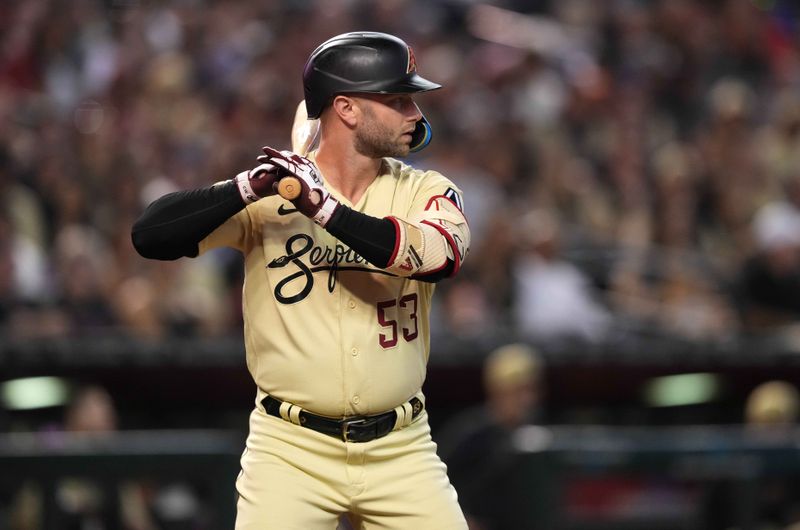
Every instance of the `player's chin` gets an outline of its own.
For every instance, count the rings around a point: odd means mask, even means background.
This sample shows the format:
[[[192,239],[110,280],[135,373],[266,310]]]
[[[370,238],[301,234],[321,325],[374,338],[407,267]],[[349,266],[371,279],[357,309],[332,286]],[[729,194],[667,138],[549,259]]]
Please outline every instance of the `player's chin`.
[[[407,156],[410,152],[410,142],[401,141],[391,144],[393,145],[386,145],[382,151],[381,149],[381,156],[384,157],[401,158]]]
[[[411,135],[404,134],[397,143],[395,156],[401,157],[409,154],[411,150],[411,143],[412,139]]]
[[[374,145],[370,152],[374,158],[390,157],[397,158],[401,158],[407,156],[410,152],[410,147],[411,139],[407,135],[403,135],[395,141],[388,141]]]

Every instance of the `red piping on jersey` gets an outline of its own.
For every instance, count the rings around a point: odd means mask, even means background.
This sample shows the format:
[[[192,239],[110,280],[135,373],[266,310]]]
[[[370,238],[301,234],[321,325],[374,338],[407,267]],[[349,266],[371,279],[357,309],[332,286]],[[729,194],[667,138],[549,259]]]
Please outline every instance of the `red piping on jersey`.
[[[437,195],[430,198],[424,210],[430,210],[431,204],[437,199],[442,198],[448,201],[460,212],[469,227],[469,222],[464,213],[453,200],[448,197],[444,195]]]
[[[454,276],[458,272],[460,268],[461,262],[460,254],[453,238],[445,229],[445,228],[435,223],[423,219],[422,223],[426,224],[433,227],[437,230],[444,236],[448,243],[451,247],[453,251],[455,262],[454,269],[450,276]],[[445,264],[448,262],[445,260]]]
[[[401,240],[400,233],[401,228],[400,227],[399,222],[394,216],[390,216],[385,218],[391,221],[394,225],[396,234],[396,238],[394,248],[390,258],[387,264],[387,268],[394,262],[397,257]]]
[[[420,274],[416,274],[412,275],[412,278],[417,278],[424,277],[429,275],[434,274],[444,269],[448,264],[448,259],[445,257],[444,263],[439,267],[437,268]]]

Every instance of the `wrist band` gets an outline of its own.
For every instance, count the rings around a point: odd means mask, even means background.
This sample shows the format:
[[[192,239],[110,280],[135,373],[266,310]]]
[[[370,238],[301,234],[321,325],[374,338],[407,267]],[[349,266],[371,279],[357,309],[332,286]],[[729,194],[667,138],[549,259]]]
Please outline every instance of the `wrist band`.
[[[237,175],[234,180],[236,182],[237,188],[245,204],[250,204],[262,198],[255,194],[251,186],[249,178],[249,171],[244,171]]]
[[[330,195],[328,195],[317,213],[313,216],[313,220],[318,224],[324,228],[330,220],[339,204],[339,202]]]

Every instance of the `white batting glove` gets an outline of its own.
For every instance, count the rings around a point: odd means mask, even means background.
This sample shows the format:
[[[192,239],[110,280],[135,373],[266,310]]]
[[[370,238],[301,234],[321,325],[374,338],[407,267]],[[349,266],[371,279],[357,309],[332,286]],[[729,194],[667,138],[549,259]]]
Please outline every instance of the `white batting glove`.
[[[300,212],[312,219],[321,226],[325,227],[340,204],[325,187],[316,167],[309,159],[287,150],[279,151],[270,147],[262,147],[265,155],[258,158],[259,161],[275,165],[284,170],[280,172],[280,178],[287,176],[294,176],[300,181],[301,191],[297,198],[291,201]]]
[[[245,204],[249,204],[262,198],[276,194],[275,185],[279,179],[278,174],[279,167],[269,163],[262,163],[262,164],[250,170],[244,171],[240,173],[233,179]]]

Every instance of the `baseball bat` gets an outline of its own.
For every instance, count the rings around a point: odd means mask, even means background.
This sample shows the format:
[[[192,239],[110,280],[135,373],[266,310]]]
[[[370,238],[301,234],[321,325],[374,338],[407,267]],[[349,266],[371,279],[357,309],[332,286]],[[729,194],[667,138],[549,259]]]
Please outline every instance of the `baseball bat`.
[[[306,155],[313,144],[318,133],[319,127],[319,119],[309,120],[304,100],[301,100],[297,107],[291,131],[291,137],[292,151],[302,156]],[[292,176],[288,176],[281,179],[278,184],[278,192],[283,199],[290,200],[296,199],[299,195],[302,188],[298,178]]]

